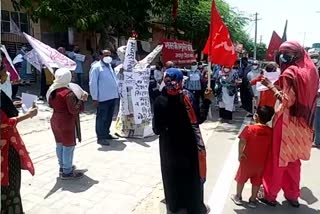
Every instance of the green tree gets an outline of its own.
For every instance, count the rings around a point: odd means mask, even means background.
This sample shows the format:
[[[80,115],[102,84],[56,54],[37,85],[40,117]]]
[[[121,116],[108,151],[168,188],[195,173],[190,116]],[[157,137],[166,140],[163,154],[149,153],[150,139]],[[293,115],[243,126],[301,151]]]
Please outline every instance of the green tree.
[[[207,40],[209,33],[210,28],[211,8],[211,0],[199,0],[199,2],[189,2],[181,0],[179,3],[179,11],[176,26],[180,30],[184,31],[184,35],[178,35],[178,38],[188,40],[192,42],[196,51],[200,54]],[[244,28],[246,27],[249,22],[249,18],[243,14],[230,7],[230,5],[223,0],[216,0],[216,5],[224,22],[228,28],[231,36],[232,41],[242,43],[246,49],[249,48],[254,48],[251,46],[250,39]],[[167,13],[167,23],[172,23],[172,18]]]
[[[267,49],[266,44],[262,43],[258,43],[260,44],[257,44],[257,59],[260,60],[264,60],[266,59],[266,55]]]

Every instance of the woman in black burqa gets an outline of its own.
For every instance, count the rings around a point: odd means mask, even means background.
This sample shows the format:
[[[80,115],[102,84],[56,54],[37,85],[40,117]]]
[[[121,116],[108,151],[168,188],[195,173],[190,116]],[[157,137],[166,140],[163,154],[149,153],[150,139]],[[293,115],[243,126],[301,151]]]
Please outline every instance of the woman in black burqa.
[[[204,204],[203,195],[203,190],[206,174],[206,157],[205,148],[198,125],[205,121],[207,116],[212,97],[212,91],[207,91],[205,95],[205,99],[200,109],[194,104],[193,95],[188,91],[182,88],[183,75],[181,71],[177,69],[171,68],[166,71],[165,81],[166,87],[162,90],[162,95],[157,98],[154,105],[153,131],[160,136],[160,151],[162,178],[163,180],[166,204],[169,211],[174,213],[184,209],[190,214],[204,214],[210,211]]]

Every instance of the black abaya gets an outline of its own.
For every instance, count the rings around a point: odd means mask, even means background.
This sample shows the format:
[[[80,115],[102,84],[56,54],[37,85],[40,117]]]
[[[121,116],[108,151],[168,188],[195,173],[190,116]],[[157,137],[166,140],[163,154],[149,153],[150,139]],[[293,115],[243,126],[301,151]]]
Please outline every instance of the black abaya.
[[[249,68],[242,68],[244,69],[243,74],[242,82],[240,86],[240,92],[241,104],[243,109],[250,113],[252,113],[252,108],[253,94],[251,85],[247,77],[247,75],[250,70]]]
[[[206,209],[203,200],[203,183],[200,178],[199,169],[198,150],[194,132],[193,131],[185,106],[180,96],[169,96],[161,95],[155,100],[154,108],[153,129],[155,133],[160,135],[160,148],[161,168],[166,202],[168,209],[172,212],[177,212],[181,209],[186,209],[188,214],[199,214],[206,213]],[[211,101],[205,100],[198,113],[199,117],[198,121],[201,123],[206,119]]]

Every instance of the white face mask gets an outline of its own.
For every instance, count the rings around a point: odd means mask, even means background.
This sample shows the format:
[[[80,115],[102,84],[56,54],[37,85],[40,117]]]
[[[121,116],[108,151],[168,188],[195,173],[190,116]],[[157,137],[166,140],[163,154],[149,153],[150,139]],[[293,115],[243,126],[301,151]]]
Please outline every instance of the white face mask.
[[[318,64],[319,60],[320,59],[314,58],[312,60],[314,64]]]
[[[259,68],[257,67],[259,66],[255,65],[251,67],[255,70]]]
[[[104,56],[103,61],[104,63],[109,64],[112,62],[112,58],[109,56],[105,57]]]
[[[197,66],[195,65],[193,66],[191,66],[191,70],[194,71],[198,70],[197,69]]]

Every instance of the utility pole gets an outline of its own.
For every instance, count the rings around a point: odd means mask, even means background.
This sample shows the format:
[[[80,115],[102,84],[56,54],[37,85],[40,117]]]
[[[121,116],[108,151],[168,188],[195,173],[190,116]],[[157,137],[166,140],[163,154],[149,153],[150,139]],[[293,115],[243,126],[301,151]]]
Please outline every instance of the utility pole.
[[[260,44],[262,44],[262,41],[263,37],[264,36],[260,35]]]
[[[258,13],[256,13],[255,16],[255,35],[254,50],[254,60],[256,60],[257,56],[257,43],[258,29]]]
[[[303,43],[303,47],[305,47],[306,33],[307,32],[304,32]]]

